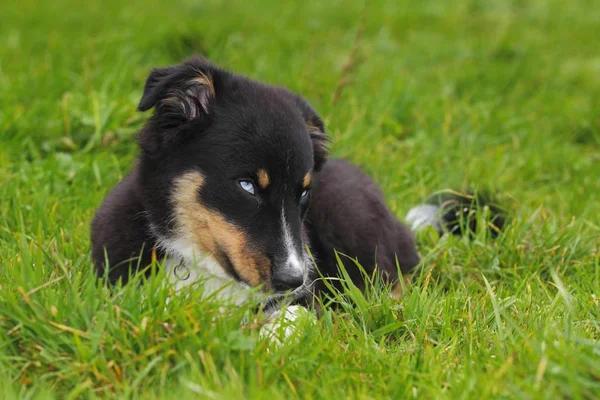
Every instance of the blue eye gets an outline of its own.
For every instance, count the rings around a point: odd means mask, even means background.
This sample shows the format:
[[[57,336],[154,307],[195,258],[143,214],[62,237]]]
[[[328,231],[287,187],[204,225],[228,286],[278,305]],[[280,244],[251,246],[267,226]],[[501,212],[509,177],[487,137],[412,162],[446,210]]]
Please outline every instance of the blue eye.
[[[305,190],[301,193],[300,200],[305,200],[308,196],[309,190],[307,189]]]
[[[240,187],[245,191],[253,195],[255,194],[255,188],[254,184],[250,181],[246,180],[240,180],[239,183]]]

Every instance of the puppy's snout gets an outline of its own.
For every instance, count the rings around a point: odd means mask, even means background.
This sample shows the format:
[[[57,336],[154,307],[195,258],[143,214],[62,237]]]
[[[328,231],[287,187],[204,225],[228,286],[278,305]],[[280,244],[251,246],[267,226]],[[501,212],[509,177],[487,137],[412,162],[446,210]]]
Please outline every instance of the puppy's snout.
[[[303,271],[296,266],[288,262],[287,265],[282,266],[282,268],[278,268],[273,274],[272,283],[274,290],[278,292],[282,292],[286,291],[293,290],[301,286],[304,282],[304,275]]]

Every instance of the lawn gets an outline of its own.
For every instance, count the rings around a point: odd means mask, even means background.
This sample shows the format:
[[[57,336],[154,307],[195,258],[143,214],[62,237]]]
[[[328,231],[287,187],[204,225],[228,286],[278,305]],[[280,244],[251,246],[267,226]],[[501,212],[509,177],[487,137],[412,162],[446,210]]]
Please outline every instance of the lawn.
[[[4,398],[215,398],[592,398],[600,397],[600,10],[596,0],[502,0],[320,2],[176,1],[7,1],[0,12],[0,386]],[[105,194],[130,169],[136,153],[135,134],[147,116],[135,111],[149,69],[178,62],[198,51],[222,66],[264,81],[284,85],[308,98],[326,121],[333,155],[357,162],[382,185],[389,205],[399,218],[434,191],[446,188],[485,188],[498,192],[513,217],[505,232],[493,241],[482,231],[472,238],[436,238],[426,232],[418,237],[423,266],[401,300],[393,301],[384,292],[362,297],[350,291],[355,307],[346,304],[338,313],[329,312],[315,325],[304,319],[292,341],[277,348],[257,335],[260,321],[243,324],[251,310],[224,306],[215,298],[200,298],[201,288],[165,301],[170,292],[156,280],[111,291],[95,282],[89,254],[89,222]]]

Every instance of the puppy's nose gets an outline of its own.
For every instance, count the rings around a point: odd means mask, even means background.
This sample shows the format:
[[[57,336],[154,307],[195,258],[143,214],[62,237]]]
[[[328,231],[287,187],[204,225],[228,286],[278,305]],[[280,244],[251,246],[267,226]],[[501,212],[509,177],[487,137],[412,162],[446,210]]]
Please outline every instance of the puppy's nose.
[[[272,282],[275,291],[280,292],[296,289],[302,285],[304,281],[304,277],[302,271],[289,270],[291,268],[286,268],[281,271],[275,273],[273,277]]]

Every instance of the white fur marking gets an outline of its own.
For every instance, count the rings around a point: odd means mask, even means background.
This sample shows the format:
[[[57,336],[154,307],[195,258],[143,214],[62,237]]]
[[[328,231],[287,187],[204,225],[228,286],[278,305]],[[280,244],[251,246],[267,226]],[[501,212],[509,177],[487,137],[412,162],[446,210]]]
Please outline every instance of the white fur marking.
[[[434,205],[422,204],[410,209],[406,217],[406,222],[410,224],[413,231],[416,231],[428,226],[432,226],[436,231],[441,232],[440,220],[439,211],[439,207]]]
[[[292,237],[289,226],[286,220],[284,207],[282,207],[281,217],[282,219],[282,228],[284,237],[285,249],[287,256],[287,263],[286,267],[290,267],[293,271],[301,271],[304,276],[305,269],[296,249],[294,245]]]
[[[236,304],[240,304],[248,299],[249,289],[247,285],[236,281],[226,273],[220,265],[212,256],[203,253],[190,241],[185,238],[181,237],[174,240],[162,238],[159,242],[159,246],[168,254],[165,267],[165,271],[175,290],[178,291],[185,287],[190,286],[199,281],[204,281],[204,295],[207,296],[218,291],[221,298],[234,301]]]

